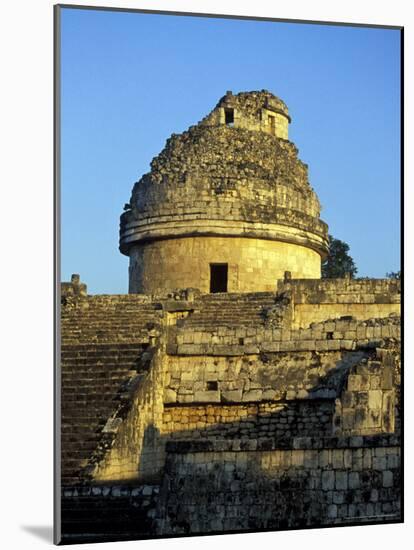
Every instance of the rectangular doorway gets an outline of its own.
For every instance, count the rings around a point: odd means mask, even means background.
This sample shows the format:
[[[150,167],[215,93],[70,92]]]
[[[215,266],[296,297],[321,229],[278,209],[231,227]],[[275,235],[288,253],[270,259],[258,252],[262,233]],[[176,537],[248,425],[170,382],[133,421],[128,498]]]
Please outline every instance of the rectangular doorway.
[[[225,108],[225,124],[228,126],[233,127],[234,125],[234,109]]]
[[[210,264],[210,292],[212,293],[227,292],[228,282],[228,264],[224,263],[218,264]]]
[[[277,134],[276,133],[276,124],[275,117],[271,115],[268,116],[268,121],[270,129],[270,133],[273,135]]]

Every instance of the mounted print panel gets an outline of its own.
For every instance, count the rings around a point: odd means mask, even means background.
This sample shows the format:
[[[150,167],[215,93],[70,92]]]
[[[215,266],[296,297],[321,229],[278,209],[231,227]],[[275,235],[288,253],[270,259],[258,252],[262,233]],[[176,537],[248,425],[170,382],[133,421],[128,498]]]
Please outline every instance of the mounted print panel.
[[[57,376],[56,541],[62,544],[402,522],[401,414],[400,128],[401,28],[301,22],[215,17],[192,14],[146,13],[131,10],[87,9],[56,7],[59,161],[61,273]]]

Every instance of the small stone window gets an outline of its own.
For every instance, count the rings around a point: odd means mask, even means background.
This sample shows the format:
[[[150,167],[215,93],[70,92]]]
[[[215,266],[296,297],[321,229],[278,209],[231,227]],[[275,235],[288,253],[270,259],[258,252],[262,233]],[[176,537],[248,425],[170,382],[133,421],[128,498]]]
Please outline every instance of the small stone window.
[[[224,263],[218,264],[210,264],[210,292],[213,293],[227,292],[228,280],[228,264]]]
[[[228,126],[233,127],[234,125],[234,109],[228,108],[226,108],[225,111],[225,124]]]
[[[333,332],[327,332],[326,335],[326,339],[329,340],[333,340]]]
[[[207,381],[207,390],[210,391],[217,391],[218,389],[218,382],[216,381]]]
[[[268,120],[269,130],[272,135],[276,135],[276,123],[275,116],[271,115],[268,115]]]

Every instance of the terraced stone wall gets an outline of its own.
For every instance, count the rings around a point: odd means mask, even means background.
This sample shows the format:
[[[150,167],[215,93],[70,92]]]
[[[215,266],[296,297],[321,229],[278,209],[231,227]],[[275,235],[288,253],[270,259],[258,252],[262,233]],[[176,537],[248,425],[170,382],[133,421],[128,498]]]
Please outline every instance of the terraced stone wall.
[[[165,534],[190,534],[245,530],[298,528],[353,523],[364,523],[399,520],[401,507],[399,438],[394,436],[372,436],[344,438],[293,438],[280,446],[272,440],[255,441],[231,440],[169,443],[164,481],[161,487],[156,519],[158,532]]]
[[[280,283],[276,292],[212,295],[190,289],[157,296],[85,296],[85,291],[65,293],[69,298],[62,307],[63,457],[65,471],[62,509],[69,540],[75,541],[87,526],[102,540],[110,540],[117,529],[135,536],[180,534],[280,528],[398,520],[400,516],[400,318],[381,309],[391,304],[399,311],[399,285],[391,281],[285,281]],[[295,325],[296,306],[314,307],[328,304],[337,306],[337,317],[299,327]],[[341,304],[364,305],[366,301],[380,309],[384,317],[360,319],[341,315]],[[114,523],[108,533],[107,525],[113,516]],[[74,281],[77,290],[81,290],[80,281]]]
[[[311,324],[321,322],[327,319],[334,319],[343,316],[351,316],[358,320],[365,320],[375,318],[382,318],[393,314],[400,315],[401,289],[400,281],[395,279],[344,279],[299,280],[291,279],[288,283],[280,279],[277,283],[277,292],[282,293],[289,292],[294,306],[293,327],[307,327]],[[368,338],[372,337],[371,331],[368,331]]]
[[[400,337],[399,316],[361,321],[348,317],[313,324],[307,329],[289,329],[289,311],[285,320],[283,313],[289,302],[274,310],[270,309],[272,315],[264,315],[262,324],[252,318],[250,325],[246,323],[240,309],[240,324],[228,322],[227,316],[231,310],[221,309],[222,319],[216,320],[216,326],[210,325],[208,309],[203,312],[190,314],[169,329],[167,350],[169,355],[166,368],[164,398],[164,433],[172,432],[172,438],[220,437],[225,433],[234,434],[244,433],[248,438],[263,437],[269,429],[279,437],[288,436],[294,431],[295,435],[308,436],[323,433],[347,435],[359,435],[394,432],[399,412],[399,345]],[[266,296],[262,296],[264,312],[269,312]]]

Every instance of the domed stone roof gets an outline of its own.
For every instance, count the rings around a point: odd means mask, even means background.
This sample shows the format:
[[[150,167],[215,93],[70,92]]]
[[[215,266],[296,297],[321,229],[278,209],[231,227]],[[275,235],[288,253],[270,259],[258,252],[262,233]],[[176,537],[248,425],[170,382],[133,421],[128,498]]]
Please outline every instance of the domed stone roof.
[[[298,159],[298,149],[288,138],[289,112],[284,102],[266,90],[240,93],[234,96],[230,91],[220,99],[213,111],[197,124],[181,134],[173,134],[167,141],[163,150],[151,163],[151,171],[143,176],[134,186],[128,210],[121,216],[120,251],[128,255],[132,246],[153,240],[189,236],[231,236],[267,239],[298,244],[316,250],[323,258],[327,251],[327,225],[320,220],[320,203],[308,180],[307,165]]]

